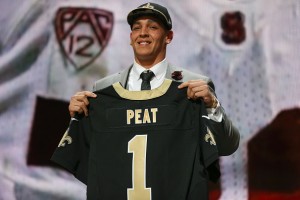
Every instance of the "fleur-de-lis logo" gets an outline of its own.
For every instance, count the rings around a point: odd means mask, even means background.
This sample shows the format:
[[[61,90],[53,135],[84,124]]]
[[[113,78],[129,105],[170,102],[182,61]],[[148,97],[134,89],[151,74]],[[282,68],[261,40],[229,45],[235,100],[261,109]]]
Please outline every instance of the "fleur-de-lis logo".
[[[208,127],[207,128],[207,134],[205,134],[205,138],[204,138],[206,142],[209,142],[211,146],[212,145],[216,145],[216,142],[213,135]]]
[[[69,129],[67,129],[62,138],[60,141],[59,145],[57,146],[60,147],[65,147],[66,144],[71,144],[72,142],[72,138],[68,135],[69,131]]]
[[[149,3],[147,3],[147,4],[142,7],[142,8],[146,8],[153,9],[155,7],[153,6]]]

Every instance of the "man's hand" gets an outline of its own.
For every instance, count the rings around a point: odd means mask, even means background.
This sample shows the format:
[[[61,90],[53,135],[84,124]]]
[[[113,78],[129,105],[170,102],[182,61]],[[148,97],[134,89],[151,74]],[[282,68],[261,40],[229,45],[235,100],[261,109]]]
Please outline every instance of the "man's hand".
[[[195,99],[203,98],[204,102],[206,105],[206,107],[213,108],[211,107],[215,108],[217,105],[217,100],[213,93],[212,92],[209,86],[206,81],[200,80],[190,80],[179,85],[178,88],[180,89],[186,87],[187,87],[187,97],[190,99],[197,100]]]
[[[89,115],[88,114],[88,110],[87,107],[89,103],[88,99],[86,98],[90,97],[95,98],[96,96],[97,95],[89,91],[80,91],[82,92],[78,92],[73,96],[71,98],[69,106],[69,112],[71,117],[74,117],[76,112],[77,112],[80,114],[84,112],[85,116]]]

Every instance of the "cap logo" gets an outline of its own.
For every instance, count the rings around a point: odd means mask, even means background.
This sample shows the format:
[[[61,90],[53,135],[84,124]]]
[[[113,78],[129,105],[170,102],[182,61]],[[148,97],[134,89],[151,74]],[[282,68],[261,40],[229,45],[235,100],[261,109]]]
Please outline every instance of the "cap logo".
[[[171,25],[171,20],[170,19],[167,21],[169,25],[170,23]]]
[[[141,7],[141,8],[145,8],[154,9],[154,5],[153,7],[150,3],[147,3],[147,4]]]

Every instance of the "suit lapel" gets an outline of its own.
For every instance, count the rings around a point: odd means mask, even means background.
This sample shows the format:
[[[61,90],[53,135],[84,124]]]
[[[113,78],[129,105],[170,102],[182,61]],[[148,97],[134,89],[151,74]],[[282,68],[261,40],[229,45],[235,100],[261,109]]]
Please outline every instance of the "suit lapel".
[[[166,71],[166,78],[169,79],[173,80],[172,75],[173,72],[176,71],[169,63]]]
[[[120,82],[124,88],[128,89],[127,87],[129,74],[133,65],[132,65],[128,68],[127,68],[121,72],[120,71],[119,77],[120,75],[119,81],[120,79]]]
[[[181,71],[182,75],[183,74],[183,70],[179,68],[177,68],[168,64],[167,70],[166,73],[166,78],[177,82],[182,81],[182,79],[178,80],[173,78],[172,76],[172,72],[173,73],[177,71]]]

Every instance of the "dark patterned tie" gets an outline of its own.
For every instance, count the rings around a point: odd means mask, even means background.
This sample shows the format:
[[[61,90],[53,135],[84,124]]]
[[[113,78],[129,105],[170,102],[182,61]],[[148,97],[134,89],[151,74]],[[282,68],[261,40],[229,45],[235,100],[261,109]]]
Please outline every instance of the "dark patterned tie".
[[[154,75],[155,74],[151,71],[149,70],[145,70],[147,71],[142,72],[140,76],[142,80],[141,89],[142,90],[150,90],[151,88],[150,82]]]

